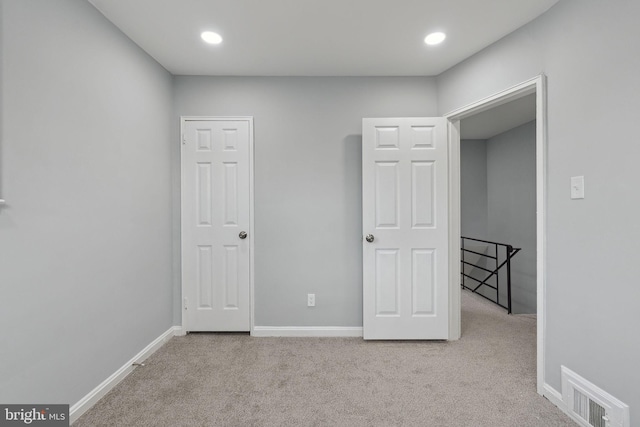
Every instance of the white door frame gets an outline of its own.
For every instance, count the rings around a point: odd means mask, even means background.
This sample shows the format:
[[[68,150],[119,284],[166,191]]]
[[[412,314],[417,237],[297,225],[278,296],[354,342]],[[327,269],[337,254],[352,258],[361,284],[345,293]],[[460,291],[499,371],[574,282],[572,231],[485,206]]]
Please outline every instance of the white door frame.
[[[253,336],[254,325],[254,241],[254,169],[254,139],[253,116],[181,116],[180,135],[181,158],[180,162],[181,180],[181,222],[180,226],[181,244],[181,310],[182,328],[180,334],[184,335],[188,330],[185,298],[186,298],[184,285],[185,281],[184,259],[185,245],[183,229],[184,224],[182,220],[185,216],[186,205],[187,201],[184,200],[186,181],[182,158],[182,146],[185,140],[185,124],[189,121],[247,121],[249,126],[249,173],[250,223],[248,232],[251,237],[249,240],[249,249],[250,253],[249,260],[249,278],[250,332]]]
[[[547,135],[546,94],[546,76],[542,74],[531,79],[453,111],[445,115],[449,122],[449,189],[450,283],[450,340],[460,339],[461,330],[460,247],[461,236],[460,223],[461,214],[460,209],[460,120],[530,94],[536,93],[536,193],[537,291],[537,392],[542,396],[544,392],[544,348],[546,340],[546,208],[546,183],[547,179],[546,164]]]

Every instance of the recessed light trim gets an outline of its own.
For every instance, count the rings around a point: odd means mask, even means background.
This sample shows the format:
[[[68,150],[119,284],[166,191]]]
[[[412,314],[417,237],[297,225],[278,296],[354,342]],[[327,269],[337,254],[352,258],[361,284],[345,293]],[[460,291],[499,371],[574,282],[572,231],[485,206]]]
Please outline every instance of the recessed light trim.
[[[201,33],[201,37],[206,43],[213,44],[220,44],[222,41],[222,37],[217,33],[210,31],[205,31]]]
[[[446,34],[442,32],[434,32],[429,34],[425,37],[424,42],[428,45],[436,45],[441,43],[445,40],[446,36]]]

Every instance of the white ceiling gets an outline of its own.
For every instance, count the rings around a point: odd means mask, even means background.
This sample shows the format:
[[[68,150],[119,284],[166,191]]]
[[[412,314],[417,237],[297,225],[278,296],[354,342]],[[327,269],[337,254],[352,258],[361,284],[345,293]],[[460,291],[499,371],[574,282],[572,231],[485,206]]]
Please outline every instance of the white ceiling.
[[[88,0],[129,37],[174,75],[333,76],[431,76],[439,74],[535,18],[559,0],[250,0]],[[200,33],[206,30],[217,31],[225,39],[219,46],[205,45],[200,38]],[[446,42],[437,46],[426,46],[422,39],[432,31],[447,32]]]
[[[480,139],[485,140],[536,119],[536,94],[534,93],[466,118],[461,121],[460,126],[461,139]]]

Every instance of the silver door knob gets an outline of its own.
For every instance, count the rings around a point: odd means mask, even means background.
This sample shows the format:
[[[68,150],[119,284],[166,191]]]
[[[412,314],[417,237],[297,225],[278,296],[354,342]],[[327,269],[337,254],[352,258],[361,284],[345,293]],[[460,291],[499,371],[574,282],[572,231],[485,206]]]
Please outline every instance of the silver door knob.
[[[368,234],[365,238],[367,242],[373,242],[374,240],[374,236],[372,234]]]
[[[241,231],[239,234],[239,238],[242,239],[246,239],[247,235],[248,234],[244,231]]]

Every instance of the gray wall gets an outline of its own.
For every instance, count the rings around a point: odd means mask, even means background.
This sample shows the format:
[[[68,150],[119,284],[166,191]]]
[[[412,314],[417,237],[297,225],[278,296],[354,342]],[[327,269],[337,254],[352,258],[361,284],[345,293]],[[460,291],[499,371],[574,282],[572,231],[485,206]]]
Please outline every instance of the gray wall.
[[[488,240],[487,229],[488,225],[487,192],[487,146],[485,140],[462,140],[460,145],[461,203],[461,232],[463,236]]]
[[[511,264],[513,313],[536,313],[536,152],[536,122],[532,121],[491,138],[486,142],[487,150],[487,198],[488,220],[487,225],[489,240],[511,244],[522,249],[513,259]],[[503,270],[500,277],[501,283],[506,284],[506,270]],[[506,288],[501,288],[505,291],[503,296],[506,298]]]
[[[461,211],[461,235],[465,237],[489,240],[488,229],[488,214],[487,203],[488,199],[487,176],[487,147],[486,140],[474,139],[460,140],[460,181],[461,191],[460,195]],[[466,252],[463,255],[463,260],[470,263],[462,265],[463,273],[483,281],[487,274],[484,270],[476,268],[469,264],[488,269],[494,265],[490,259]],[[465,249],[490,255],[494,255],[494,251],[489,249],[487,244],[470,240],[464,240]],[[495,299],[495,291],[483,285],[476,291],[492,299]],[[475,288],[479,282],[464,276],[464,286]],[[495,286],[494,280],[490,279],[488,284]],[[461,124],[461,129],[464,129],[464,120]]]
[[[2,194],[10,205],[0,212],[0,326],[0,403],[75,403],[172,325],[170,152],[171,76],[110,24],[88,2],[76,0],[2,0],[2,131],[0,145],[2,152]]]
[[[428,78],[257,78],[175,77],[175,115],[172,122],[178,123],[180,115],[252,115],[255,122],[255,324],[259,326],[362,326],[362,306],[361,137],[362,117],[428,116],[436,114],[434,79]],[[316,308],[306,307],[306,293],[316,293]],[[179,165],[179,151],[174,150],[175,162]]]
[[[561,390],[560,365],[565,365],[636,409],[640,407],[640,394],[636,391],[640,378],[637,362],[640,357],[640,344],[633,326],[640,324],[640,289],[635,259],[635,238],[640,231],[637,215],[640,199],[636,184],[640,179],[637,161],[640,156],[640,144],[635,142],[637,118],[640,114],[640,80],[636,77],[640,66],[640,55],[638,50],[640,3],[634,0],[601,1],[597,0],[562,0],[546,14],[438,77],[439,111],[444,113],[516,84],[544,72],[548,77],[547,263],[545,381],[556,390]],[[583,200],[570,200],[570,176],[585,175],[587,197]],[[640,423],[637,413],[632,411],[631,425]]]

